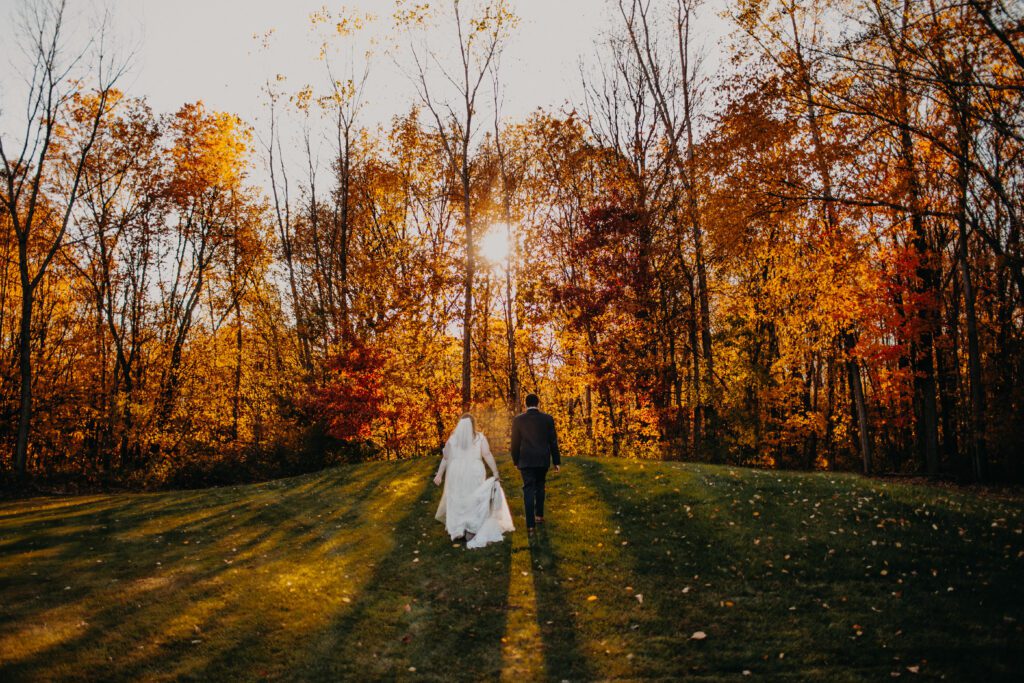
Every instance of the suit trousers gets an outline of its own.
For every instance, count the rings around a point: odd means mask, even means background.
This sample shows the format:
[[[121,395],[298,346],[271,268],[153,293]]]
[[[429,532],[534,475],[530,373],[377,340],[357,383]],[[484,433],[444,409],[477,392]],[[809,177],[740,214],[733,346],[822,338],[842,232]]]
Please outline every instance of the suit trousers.
[[[520,471],[523,481],[523,487],[526,522],[528,530],[534,528],[536,523],[536,516],[544,517],[545,480],[549,467],[522,467]]]

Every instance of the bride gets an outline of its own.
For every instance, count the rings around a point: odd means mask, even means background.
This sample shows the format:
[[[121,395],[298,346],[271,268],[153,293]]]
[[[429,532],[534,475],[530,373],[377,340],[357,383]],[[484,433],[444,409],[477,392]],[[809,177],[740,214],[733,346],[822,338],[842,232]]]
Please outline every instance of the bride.
[[[439,487],[444,480],[444,490],[435,518],[443,523],[452,539],[466,538],[466,548],[479,548],[493,542],[501,542],[503,533],[514,531],[514,526],[500,481],[500,476],[486,436],[476,431],[473,416],[466,412],[444,446],[442,460],[433,482]],[[490,468],[493,476],[487,478],[484,463]]]

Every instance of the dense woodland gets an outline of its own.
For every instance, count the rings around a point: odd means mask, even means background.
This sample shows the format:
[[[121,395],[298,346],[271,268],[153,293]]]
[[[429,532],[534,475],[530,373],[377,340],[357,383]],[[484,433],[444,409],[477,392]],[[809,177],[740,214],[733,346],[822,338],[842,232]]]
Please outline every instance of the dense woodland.
[[[264,91],[267,115],[259,126],[195,102],[163,114],[123,89],[125,68],[101,32],[82,56],[69,47],[62,1],[28,2],[17,30],[29,57],[27,102],[3,101],[4,116],[21,115],[20,127],[0,137],[0,470],[5,476],[158,486],[216,482],[313,468],[338,459],[407,457],[435,453],[463,408],[479,413],[499,451],[504,422],[533,390],[556,419],[565,453],[925,474],[981,482],[1024,478],[1024,202],[1024,10],[1004,0],[737,1],[714,7],[695,0],[620,0],[607,5],[608,29],[581,71],[585,95],[575,106],[511,120],[502,115],[502,47],[516,36],[516,17],[506,1],[426,5],[398,2],[391,17],[314,14],[310,28],[324,37],[322,81],[302,85],[271,78]],[[377,75],[359,52],[344,49],[370,21],[394,22],[410,94],[406,113],[383,126],[364,120],[365,85]],[[700,19],[722,12],[731,23],[728,61],[711,69],[701,55]],[[497,263],[478,248],[506,231],[509,255]]]

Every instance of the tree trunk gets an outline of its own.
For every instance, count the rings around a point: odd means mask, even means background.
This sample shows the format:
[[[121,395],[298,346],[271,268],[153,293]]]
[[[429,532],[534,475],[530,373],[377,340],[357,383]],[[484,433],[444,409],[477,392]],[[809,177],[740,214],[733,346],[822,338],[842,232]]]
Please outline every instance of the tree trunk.
[[[27,270],[27,245],[20,245],[20,256],[22,292],[18,350],[19,354],[20,397],[18,427],[15,455],[15,466],[18,477],[24,479],[27,472],[27,451],[32,411],[32,373],[31,350],[31,333],[34,291]]]
[[[590,454],[592,458],[596,453],[596,449],[594,440],[593,423],[592,388],[589,382],[585,388],[585,424],[586,436],[590,449]]]
[[[619,457],[621,450],[621,437],[618,420],[616,414],[614,400],[610,388],[602,383],[599,387],[599,394],[605,406],[611,432],[612,448],[612,457]]]
[[[858,426],[858,438],[862,459],[865,474],[871,474],[873,469],[872,449],[870,443],[870,437],[863,386],[859,363],[851,354],[855,343],[854,335],[848,331],[843,336],[844,349],[848,356],[846,361],[852,401]]]
[[[827,362],[828,381],[825,420],[825,449],[828,459],[829,470],[835,469],[836,451],[834,437],[834,423],[836,381],[838,374],[835,347],[833,344],[829,349],[829,354]]]
[[[350,166],[351,162],[350,131],[347,126],[343,128],[343,135],[341,141],[341,156],[339,163],[341,173],[340,202],[340,217],[341,242],[339,246],[339,271],[340,289],[339,293],[342,337],[347,343],[351,336],[352,330],[349,309],[349,261],[350,223],[349,215],[350,191]]]
[[[702,420],[703,413],[702,409],[703,401],[701,397],[701,370],[700,365],[698,307],[696,293],[692,276],[686,279],[690,299],[689,303],[688,330],[692,361],[692,375],[691,379],[692,405],[693,414],[692,419],[692,451],[695,457],[699,457],[699,451],[702,446],[703,425]]]
[[[915,434],[919,453],[923,459],[929,476],[934,477],[939,473],[938,438],[938,413],[936,399],[936,377],[934,363],[934,334],[936,327],[936,311],[938,291],[938,279],[934,263],[934,256],[929,248],[922,213],[920,209],[920,190],[917,178],[910,132],[904,127],[900,133],[903,159],[906,169],[911,210],[912,244],[918,261],[912,287],[916,295],[915,303],[920,332],[911,344],[914,395],[918,411]]]
[[[232,441],[237,444],[239,437],[239,427],[241,407],[242,352],[243,348],[243,334],[240,302],[236,298],[235,307],[236,328],[235,341],[235,363],[233,383],[232,412],[232,426],[231,433]]]
[[[714,446],[716,442],[716,421],[715,398],[716,394],[714,367],[706,271],[703,254],[702,232],[698,222],[693,221],[693,235],[695,250],[695,265],[697,276],[697,291],[699,299],[701,352],[705,366],[704,377],[705,387],[702,413],[704,441]]]
[[[465,229],[465,270],[464,293],[463,330],[462,383],[461,391],[462,407],[464,412],[470,409],[472,397],[471,388],[471,342],[474,272],[475,274],[474,240],[471,218],[470,178],[468,160],[468,149],[464,146],[462,156],[462,170],[463,210]]]
[[[980,352],[975,305],[975,299],[968,260],[968,243],[965,218],[962,210],[958,220],[958,255],[965,314],[968,346],[968,373],[971,407],[970,417],[971,435],[970,442],[972,474],[976,481],[983,481],[987,475],[987,455],[985,439],[985,406],[980,359]],[[962,190],[966,192],[965,185]]]
[[[985,392],[982,377],[979,340],[975,307],[975,294],[971,278],[969,246],[967,231],[967,207],[969,191],[969,182],[967,162],[971,144],[968,126],[969,106],[965,94],[957,92],[951,98],[955,113],[956,131],[959,156],[957,166],[957,218],[958,246],[957,251],[963,296],[968,346],[968,375],[970,387],[971,411],[970,415],[971,437],[970,443],[972,474],[976,481],[983,481],[987,475],[987,452],[985,438],[986,425],[985,418]]]
[[[516,327],[512,297],[513,293],[511,278],[511,262],[506,267],[506,317],[507,345],[509,369],[508,399],[511,413],[515,414],[518,410],[520,405],[520,392],[516,343]]]

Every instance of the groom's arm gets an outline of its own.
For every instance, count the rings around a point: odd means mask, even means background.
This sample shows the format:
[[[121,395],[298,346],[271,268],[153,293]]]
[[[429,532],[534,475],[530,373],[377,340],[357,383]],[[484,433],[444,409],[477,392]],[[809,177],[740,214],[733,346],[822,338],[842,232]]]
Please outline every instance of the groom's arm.
[[[560,467],[560,455],[556,430],[553,417],[549,416],[549,444],[552,460],[552,464],[556,467]]]
[[[518,469],[518,464],[520,455],[521,437],[518,419],[513,419],[511,427],[511,442],[510,446],[511,456],[514,464]]]

